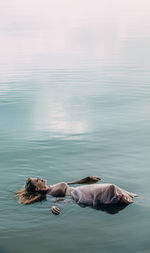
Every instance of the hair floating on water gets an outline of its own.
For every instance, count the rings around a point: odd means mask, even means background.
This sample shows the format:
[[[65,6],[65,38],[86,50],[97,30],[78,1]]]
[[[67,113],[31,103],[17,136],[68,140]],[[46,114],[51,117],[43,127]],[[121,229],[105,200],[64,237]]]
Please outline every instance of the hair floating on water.
[[[16,197],[18,198],[18,202],[21,204],[26,204],[24,205],[35,203],[33,202],[41,201],[46,199],[46,192],[40,191],[36,191],[35,187],[32,183],[31,179],[29,178],[28,178],[24,187],[24,188],[15,193]]]
[[[46,194],[38,193],[39,192],[35,193],[30,193],[25,190],[26,189],[22,189],[17,192],[15,194],[18,199],[18,202],[21,204],[31,204],[35,202],[45,200],[46,198]]]

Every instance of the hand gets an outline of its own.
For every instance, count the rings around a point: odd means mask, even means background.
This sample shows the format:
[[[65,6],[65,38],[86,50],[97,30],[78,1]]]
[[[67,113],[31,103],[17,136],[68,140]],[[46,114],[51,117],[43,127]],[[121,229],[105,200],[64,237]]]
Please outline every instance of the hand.
[[[88,177],[87,178],[86,184],[87,183],[88,184],[92,184],[98,182],[100,179],[101,181],[101,178],[94,176],[90,176]]]
[[[73,182],[69,182],[66,184],[92,184],[98,182],[100,179],[101,181],[101,178],[94,176],[89,176],[87,177]]]
[[[52,205],[51,210],[54,215],[59,215],[60,213],[60,209],[58,207],[54,206],[53,207]]]

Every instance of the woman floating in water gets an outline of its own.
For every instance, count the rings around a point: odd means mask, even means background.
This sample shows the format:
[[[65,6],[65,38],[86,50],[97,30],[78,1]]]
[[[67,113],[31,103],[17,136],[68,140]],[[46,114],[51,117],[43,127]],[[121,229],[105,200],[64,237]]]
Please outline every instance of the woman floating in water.
[[[136,194],[124,190],[113,184],[102,184],[90,185],[90,184],[95,183],[101,179],[97,177],[87,177],[80,180],[74,182],[68,183],[63,182],[48,186],[46,184],[46,180],[39,178],[28,178],[25,185],[23,189],[17,192],[16,195],[18,198],[19,203],[24,204],[31,204],[37,201],[40,201],[46,199],[46,194],[50,195],[54,197],[60,197],[71,196],[74,201],[79,204],[88,205],[95,207],[99,205],[128,204],[133,203],[133,198],[137,196]],[[70,187],[69,184],[84,184],[84,183],[89,185],[75,187]],[[59,209],[56,207],[52,207],[52,212],[59,215]]]

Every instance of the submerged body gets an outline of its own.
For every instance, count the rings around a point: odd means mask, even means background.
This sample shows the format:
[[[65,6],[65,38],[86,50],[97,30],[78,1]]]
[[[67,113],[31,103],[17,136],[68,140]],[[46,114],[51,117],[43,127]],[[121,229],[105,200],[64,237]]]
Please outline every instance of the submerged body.
[[[105,184],[87,185],[76,187],[70,187],[65,183],[59,183],[54,185],[49,186],[48,194],[57,197],[71,196],[78,204],[82,204],[95,206],[101,204],[114,204],[121,203],[128,204],[133,203],[133,198],[137,195],[124,190],[113,184]]]

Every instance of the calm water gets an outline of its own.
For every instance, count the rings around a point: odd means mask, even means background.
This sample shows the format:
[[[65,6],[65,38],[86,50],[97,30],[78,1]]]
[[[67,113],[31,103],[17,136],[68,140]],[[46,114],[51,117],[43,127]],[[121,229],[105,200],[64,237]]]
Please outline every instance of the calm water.
[[[82,253],[86,252],[117,253],[150,253],[150,168],[150,31],[150,6],[149,1],[107,1],[70,1],[64,0],[60,1],[8,0],[2,0],[0,4],[0,146],[0,169],[1,175],[0,192],[0,249],[0,253],[51,252],[75,252]],[[95,210],[88,207],[82,208],[72,202],[60,203],[61,214],[57,217],[51,214],[50,208],[54,203],[50,195],[46,201],[28,206],[19,205],[13,193],[22,187],[28,176],[40,176],[47,179],[49,184],[64,181],[75,180],[88,175],[100,176],[103,182],[114,183],[121,187],[140,195],[133,204],[115,214],[110,214],[101,210]]]

